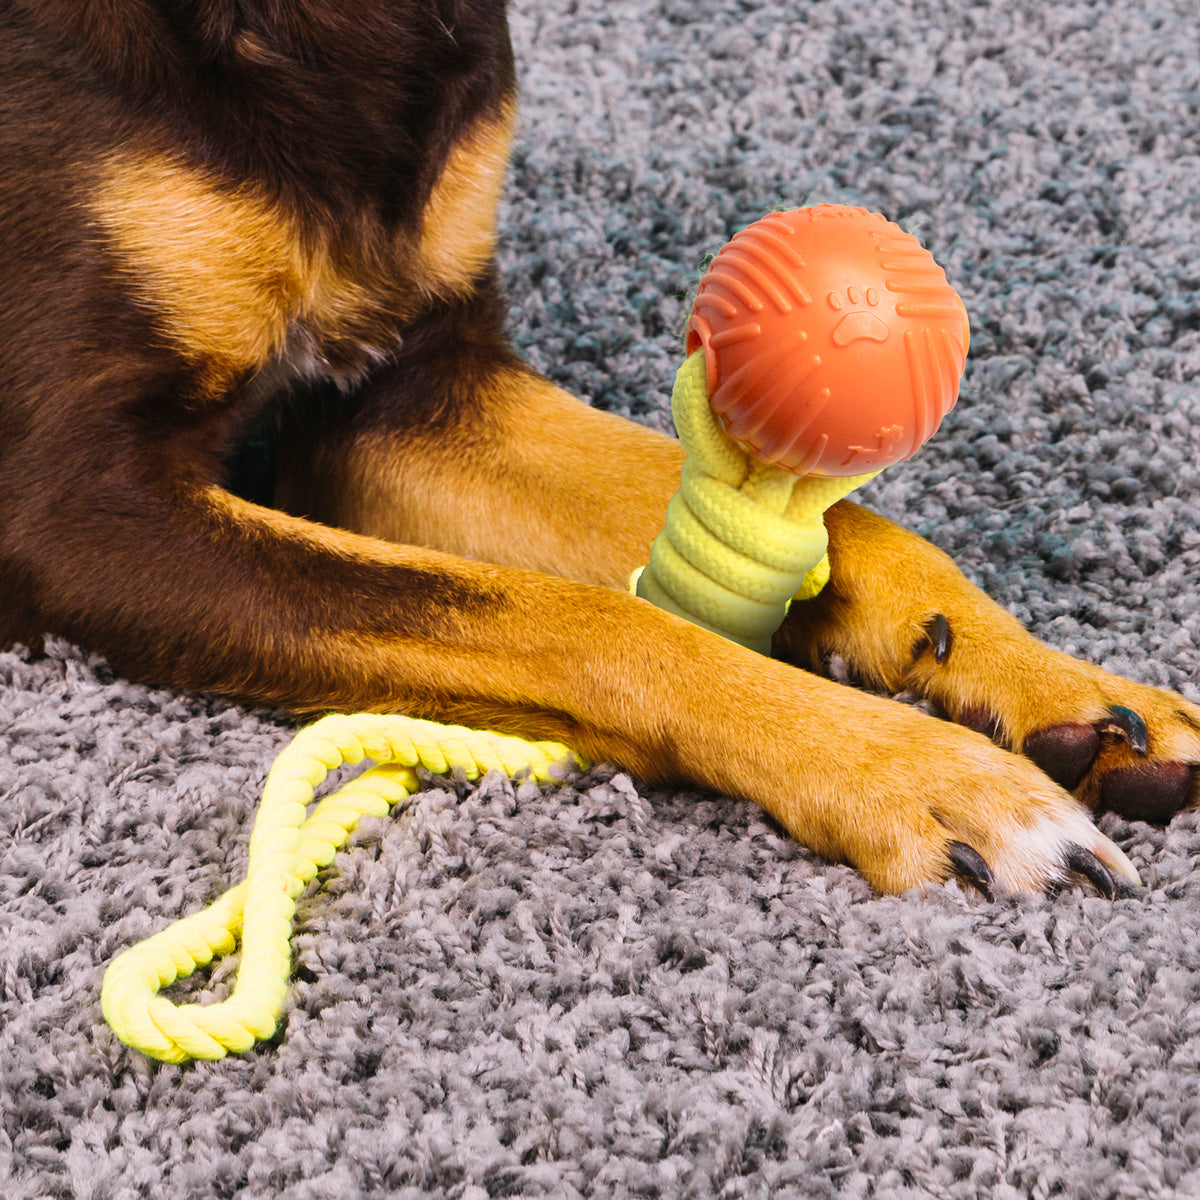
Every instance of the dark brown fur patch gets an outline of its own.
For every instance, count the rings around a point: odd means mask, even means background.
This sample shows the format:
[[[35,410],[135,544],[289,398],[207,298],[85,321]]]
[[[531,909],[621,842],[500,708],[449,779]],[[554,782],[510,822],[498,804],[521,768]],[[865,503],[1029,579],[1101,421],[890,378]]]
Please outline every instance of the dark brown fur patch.
[[[15,0],[0,12],[0,152],[7,184],[0,198],[0,576],[0,637],[32,640],[43,628],[69,636],[143,676],[281,701],[319,698],[322,654],[306,651],[306,639],[435,638],[501,602],[484,581],[373,545],[323,537],[251,506],[209,504],[226,456],[281,392],[322,377],[342,396],[370,375],[396,366],[398,350],[445,295],[481,306],[477,337],[506,354],[490,266],[494,212],[512,118],[513,71],[503,3],[454,0],[432,7],[401,0],[354,0],[336,7],[310,0],[117,0]],[[470,388],[443,389],[444,401],[470,406]]]

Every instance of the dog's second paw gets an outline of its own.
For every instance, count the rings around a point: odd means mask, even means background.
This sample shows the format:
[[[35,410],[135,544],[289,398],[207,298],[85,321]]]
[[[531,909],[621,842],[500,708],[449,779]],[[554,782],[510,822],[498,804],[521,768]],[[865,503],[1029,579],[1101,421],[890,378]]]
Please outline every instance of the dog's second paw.
[[[909,691],[934,703],[955,721],[992,738],[998,745],[1020,752],[1093,811],[1114,810],[1128,817],[1164,822],[1179,810],[1200,806],[1200,708],[1174,693],[1131,682],[1045,646],[1023,629],[1013,616],[968,583],[947,556],[921,539],[856,506],[843,504],[827,512],[833,577],[820,597],[793,608],[776,638],[776,651],[782,659],[818,670],[831,653],[845,662],[849,676],[885,692]]]
[[[973,698],[949,698],[957,720],[1026,755],[1052,779],[1095,811],[1114,811],[1128,818],[1164,823],[1179,811],[1200,804],[1200,709],[1175,693],[1132,682],[1036,644],[1025,651],[1033,660],[1021,674],[1019,688],[1008,687],[1006,672],[977,680]]]
[[[1121,849],[1095,827],[1089,815],[1067,794],[1018,757],[990,746],[966,747],[957,745],[940,750],[938,765],[926,760],[914,776],[935,820],[949,832],[946,854],[952,873],[978,886],[986,895],[998,891],[1048,891],[1061,884],[1071,873],[1085,876],[1104,896],[1114,897],[1119,881],[1136,886],[1141,879]],[[920,758],[927,758],[924,745]]]
[[[828,801],[820,810],[823,819],[815,830],[806,813],[779,802],[764,802],[800,840],[831,856],[847,859],[879,891],[895,893],[958,876],[986,893],[1053,890],[1073,875],[1084,876],[1103,894],[1112,898],[1122,884],[1139,885],[1137,872],[1120,848],[1096,828],[1088,811],[1026,758],[1002,749],[975,732],[860,693],[856,764],[839,755],[840,777],[821,782]]]

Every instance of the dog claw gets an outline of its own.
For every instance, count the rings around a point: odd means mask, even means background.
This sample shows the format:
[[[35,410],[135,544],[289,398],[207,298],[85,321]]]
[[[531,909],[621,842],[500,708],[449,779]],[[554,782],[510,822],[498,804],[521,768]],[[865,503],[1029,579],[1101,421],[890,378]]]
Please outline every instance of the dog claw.
[[[1064,855],[1064,865],[1071,871],[1087,878],[1106,899],[1113,900],[1116,894],[1116,886],[1113,876],[1105,865],[1091,852],[1078,845],[1073,843],[1067,849]]]
[[[1111,705],[1106,717],[1097,722],[1096,728],[1099,733],[1114,734],[1126,742],[1134,752],[1144,757],[1149,751],[1149,733],[1144,720],[1134,711],[1123,706]]]
[[[932,617],[924,626],[924,634],[929,647],[933,650],[935,662],[939,665],[944,664],[949,655],[953,640],[948,622],[944,615],[939,613]],[[918,658],[924,653],[926,642],[918,641],[914,647],[914,659]]]
[[[967,844],[959,841],[951,841],[948,845],[947,852],[955,874],[967,880],[976,886],[988,900],[993,900],[995,882],[991,871],[986,862],[976,850]]]

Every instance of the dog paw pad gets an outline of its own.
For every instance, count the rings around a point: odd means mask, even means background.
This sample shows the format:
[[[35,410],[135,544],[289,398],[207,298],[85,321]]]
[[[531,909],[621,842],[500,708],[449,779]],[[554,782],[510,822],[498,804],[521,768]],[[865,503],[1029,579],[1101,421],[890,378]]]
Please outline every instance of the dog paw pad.
[[[1066,790],[1072,791],[1080,784],[1093,763],[1100,748],[1100,738],[1096,729],[1089,723],[1052,726],[1035,732],[1027,737],[1022,748],[1024,754],[1053,780]]]
[[[1112,770],[1102,779],[1099,796],[1101,806],[1126,818],[1164,824],[1188,803],[1196,768],[1181,762],[1140,764]]]

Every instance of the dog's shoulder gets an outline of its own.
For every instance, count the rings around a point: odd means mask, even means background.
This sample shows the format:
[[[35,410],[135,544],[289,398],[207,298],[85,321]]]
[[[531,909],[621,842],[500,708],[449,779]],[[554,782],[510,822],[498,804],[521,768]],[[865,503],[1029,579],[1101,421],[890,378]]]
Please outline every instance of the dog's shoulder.
[[[69,0],[13,1],[0,14],[6,44],[3,95],[10,140],[4,226],[26,260],[33,246],[59,246],[80,272],[92,272],[151,317],[161,338],[195,369],[197,394],[218,395],[272,363],[296,374],[356,375],[392,348],[402,325],[434,297],[469,292],[492,257],[495,213],[513,120],[513,72],[503,4],[482,0],[431,5],[409,0],[358,0],[342,5],[214,0],[183,6],[131,0],[100,4]]]

